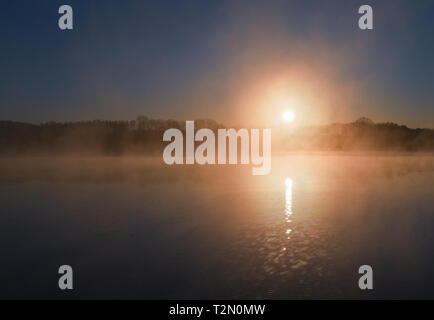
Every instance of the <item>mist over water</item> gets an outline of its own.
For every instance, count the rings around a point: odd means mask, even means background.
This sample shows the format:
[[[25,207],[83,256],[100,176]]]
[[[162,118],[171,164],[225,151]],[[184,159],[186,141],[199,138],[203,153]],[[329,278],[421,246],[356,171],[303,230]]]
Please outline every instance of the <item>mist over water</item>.
[[[0,159],[3,172],[0,178],[0,200],[3,208],[0,217],[2,268],[0,278],[2,298],[280,298],[434,298],[434,287],[430,273],[434,266],[434,192],[432,185],[434,174],[434,156],[401,154],[295,153],[272,158],[272,170],[268,176],[251,176],[251,166],[166,166],[160,157],[4,157]],[[74,268],[74,290],[66,293],[59,290],[57,268],[64,263]],[[374,272],[374,290],[367,292],[358,289],[358,267],[364,264],[372,265]]]

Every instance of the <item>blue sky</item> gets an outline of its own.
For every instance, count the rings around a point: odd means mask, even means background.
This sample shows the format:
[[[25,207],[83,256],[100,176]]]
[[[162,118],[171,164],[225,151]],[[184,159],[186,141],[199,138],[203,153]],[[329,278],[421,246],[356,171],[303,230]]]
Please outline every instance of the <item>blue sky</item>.
[[[376,121],[393,121],[415,127],[434,127],[434,1],[379,0],[366,2],[305,0],[301,1],[82,1],[23,1],[17,0],[0,3],[0,119],[36,122],[101,119],[133,119],[138,115],[179,119],[212,118],[228,124],[259,123],[265,114],[280,113],[279,107],[273,105],[273,93],[288,91],[288,101],[294,101],[294,108],[304,124],[352,121],[359,116],[367,116]],[[70,4],[74,11],[74,31],[62,31],[57,27],[58,9],[61,4]],[[369,3],[374,9],[374,31],[358,30],[358,6]]]

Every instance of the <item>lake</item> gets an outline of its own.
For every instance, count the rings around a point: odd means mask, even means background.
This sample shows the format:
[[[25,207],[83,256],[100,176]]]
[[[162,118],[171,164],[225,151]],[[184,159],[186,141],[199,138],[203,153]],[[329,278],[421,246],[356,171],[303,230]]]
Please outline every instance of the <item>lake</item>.
[[[0,298],[49,298],[58,299],[79,298],[160,299],[217,299],[388,298],[434,298],[434,156],[427,154],[416,155],[402,154],[299,153],[273,157],[271,173],[266,176],[253,176],[249,165],[223,166],[166,166],[160,158],[126,157],[0,157],[2,172],[0,179],[0,251]],[[74,291],[58,290],[58,267],[64,264],[71,265],[74,271]],[[374,289],[361,291],[358,286],[360,265],[372,265],[374,276]]]

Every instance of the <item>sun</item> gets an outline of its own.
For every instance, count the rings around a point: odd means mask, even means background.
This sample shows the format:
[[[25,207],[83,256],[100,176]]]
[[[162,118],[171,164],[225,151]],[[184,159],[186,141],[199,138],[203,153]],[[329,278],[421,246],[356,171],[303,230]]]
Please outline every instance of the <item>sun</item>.
[[[295,118],[295,115],[293,111],[285,111],[283,114],[283,120],[288,123],[292,122]]]
[[[286,187],[288,188],[292,188],[293,182],[291,178],[286,178],[285,183]]]

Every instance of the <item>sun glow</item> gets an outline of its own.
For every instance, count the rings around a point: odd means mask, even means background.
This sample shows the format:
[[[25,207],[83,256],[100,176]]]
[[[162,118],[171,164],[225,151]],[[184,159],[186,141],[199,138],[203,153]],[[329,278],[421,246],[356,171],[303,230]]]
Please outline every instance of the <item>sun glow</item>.
[[[288,123],[292,122],[293,120],[294,122],[295,116],[295,115],[293,111],[285,111],[283,114],[283,120]]]
[[[286,188],[288,189],[292,189],[292,186],[293,182],[291,178],[287,178],[285,181]]]

